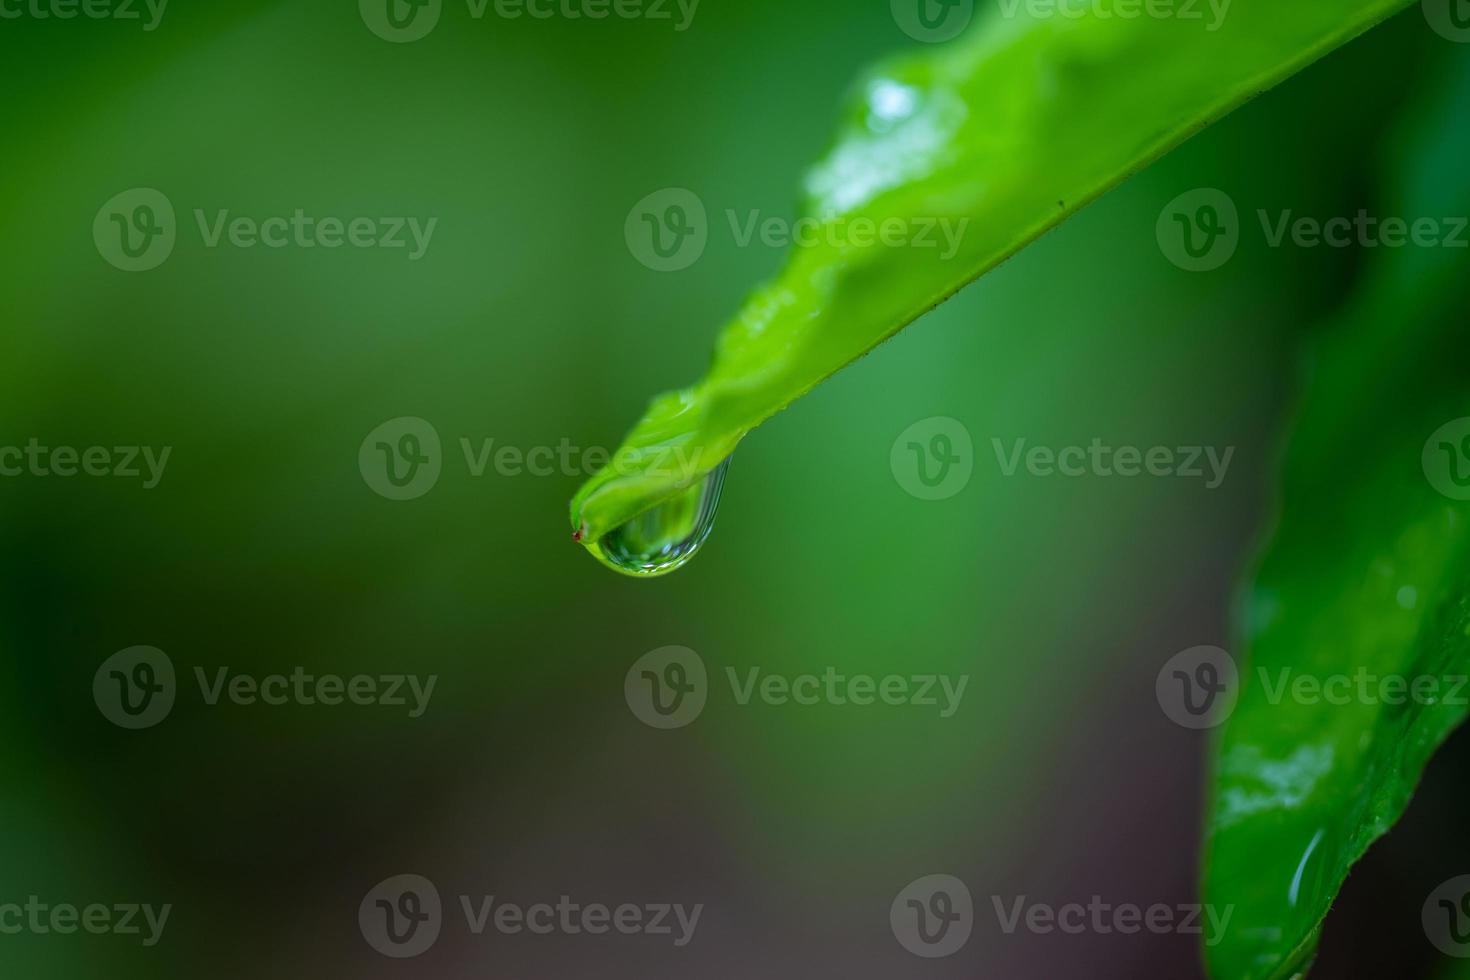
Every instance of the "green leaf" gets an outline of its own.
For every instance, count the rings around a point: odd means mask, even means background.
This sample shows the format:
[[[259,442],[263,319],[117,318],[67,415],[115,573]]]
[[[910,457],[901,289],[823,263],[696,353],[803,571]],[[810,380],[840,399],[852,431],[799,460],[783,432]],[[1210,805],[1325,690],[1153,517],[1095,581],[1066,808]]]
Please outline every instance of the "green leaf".
[[[1219,908],[1233,907],[1230,929],[1208,955],[1214,976],[1236,980],[1299,976],[1312,961],[1322,923],[1353,862],[1401,816],[1430,754],[1466,716],[1470,667],[1470,508],[1470,412],[1470,340],[1465,331],[1465,249],[1411,246],[1371,251],[1369,270],[1343,321],[1332,325],[1313,358],[1313,375],[1285,461],[1279,525],[1243,607],[1249,659],[1236,706],[1218,748],[1205,884],[1205,900]],[[1437,87],[1438,111],[1397,142],[1405,160],[1393,198],[1384,202],[1378,218],[1434,219],[1441,230],[1459,224],[1445,216],[1470,214],[1470,135],[1462,121],[1470,89],[1470,63],[1463,62],[1452,84]]]
[[[1009,18],[997,11],[959,42],[883,66],[861,81],[829,156],[806,177],[804,215],[821,222],[819,232],[794,249],[778,279],[755,291],[719,338],[712,367],[694,387],[656,397],[611,464],[582,487],[570,506],[577,538],[615,569],[600,546],[603,536],[676,496],[684,513],[695,505],[693,487],[730,455],[747,432],[1115,184],[1219,117],[1412,2],[1403,0],[1234,0],[1222,20],[1097,17],[1086,4],[1063,0],[1068,16],[1027,17],[1022,3]],[[856,241],[858,224],[906,229],[915,244]],[[917,246],[925,227],[940,220],[961,231],[954,248]]]

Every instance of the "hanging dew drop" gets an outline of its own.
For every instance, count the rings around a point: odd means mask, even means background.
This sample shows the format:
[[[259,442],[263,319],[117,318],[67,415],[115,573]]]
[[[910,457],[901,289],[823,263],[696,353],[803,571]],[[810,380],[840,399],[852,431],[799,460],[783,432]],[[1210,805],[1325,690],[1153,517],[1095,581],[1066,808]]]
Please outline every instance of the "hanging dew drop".
[[[699,551],[712,530],[729,462],[728,457],[700,482],[603,536],[593,548],[605,562],[624,573],[642,577],[661,576],[682,567]]]

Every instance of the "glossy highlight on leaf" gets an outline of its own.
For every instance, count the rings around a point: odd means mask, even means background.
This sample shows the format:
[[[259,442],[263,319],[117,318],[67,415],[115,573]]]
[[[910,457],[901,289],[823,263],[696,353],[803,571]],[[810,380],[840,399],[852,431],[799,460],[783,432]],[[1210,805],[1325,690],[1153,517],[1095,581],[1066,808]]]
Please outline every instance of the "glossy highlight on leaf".
[[[605,535],[692,486],[723,462],[752,429],[1087,203],[1201,128],[1412,2],[1405,0],[1236,0],[1214,31],[1198,20],[1077,16],[992,15],[981,19],[957,42],[883,65],[861,82],[829,154],[806,178],[803,213],[830,228],[862,219],[877,228],[895,222],[915,233],[943,222],[960,233],[952,251],[820,233],[795,247],[779,277],[755,291],[719,338],[710,371],[692,387],[656,397],[619,452],[634,464],[607,468],[588,481],[571,501],[571,523],[578,540],[593,550]],[[656,465],[672,449],[693,465],[676,473]]]

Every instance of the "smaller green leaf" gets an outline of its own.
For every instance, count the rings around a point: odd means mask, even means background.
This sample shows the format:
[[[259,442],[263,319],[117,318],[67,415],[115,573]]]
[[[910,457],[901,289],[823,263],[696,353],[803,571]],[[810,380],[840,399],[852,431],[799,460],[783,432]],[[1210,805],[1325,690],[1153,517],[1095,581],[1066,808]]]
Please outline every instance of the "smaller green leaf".
[[[1286,458],[1281,520],[1247,601],[1248,659],[1237,704],[1218,749],[1205,886],[1207,902],[1234,910],[1230,932],[1208,953],[1214,976],[1235,980],[1297,976],[1311,963],[1323,921],[1353,862],[1401,816],[1430,754],[1466,716],[1470,692],[1470,391],[1470,339],[1465,330],[1465,252],[1416,247],[1376,253],[1366,284],[1344,321],[1335,325],[1314,358],[1314,376]],[[1465,70],[1448,93],[1438,93],[1436,117],[1409,140],[1401,191],[1383,216],[1435,219],[1470,213],[1470,136],[1463,127],[1462,108],[1470,94],[1470,70]]]

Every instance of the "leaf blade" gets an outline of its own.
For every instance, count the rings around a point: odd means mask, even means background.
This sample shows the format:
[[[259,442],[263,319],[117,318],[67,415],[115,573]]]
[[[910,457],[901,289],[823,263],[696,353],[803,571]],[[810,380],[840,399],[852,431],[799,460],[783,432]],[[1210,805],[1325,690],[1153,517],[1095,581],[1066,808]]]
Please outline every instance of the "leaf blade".
[[[992,19],[959,44],[881,67],[863,82],[834,148],[808,177],[806,213],[823,223],[907,223],[946,218],[968,229],[948,259],[915,247],[856,247],[821,240],[795,248],[779,278],[756,291],[720,337],[709,374],[691,387],[657,397],[608,466],[585,484],[571,502],[571,526],[589,549],[605,534],[693,484],[725,460],[750,430],[1089,202],[1199,129],[1412,2],[1408,0],[1357,0],[1279,5],[1260,0],[1235,0],[1229,20],[1215,33],[1186,20],[1071,17]],[[661,465],[676,451],[683,466]]]
[[[1208,955],[1215,976],[1246,979],[1294,976],[1308,967],[1329,908],[1353,864],[1403,813],[1429,756],[1466,717],[1468,689],[1456,679],[1470,673],[1470,513],[1425,467],[1443,425],[1470,413],[1470,379],[1464,369],[1464,255],[1444,248],[1379,249],[1360,294],[1318,348],[1312,380],[1285,460],[1280,521],[1244,606],[1251,667],[1218,747],[1205,874],[1206,901],[1235,907],[1233,929]],[[1463,68],[1439,94],[1443,104],[1399,144],[1404,160],[1390,214],[1420,216],[1470,213],[1470,183],[1463,174],[1470,143],[1458,116],[1470,89],[1470,71]],[[1438,685],[1419,694],[1387,679]],[[1305,676],[1300,694],[1289,686]]]

